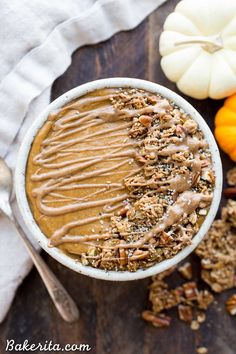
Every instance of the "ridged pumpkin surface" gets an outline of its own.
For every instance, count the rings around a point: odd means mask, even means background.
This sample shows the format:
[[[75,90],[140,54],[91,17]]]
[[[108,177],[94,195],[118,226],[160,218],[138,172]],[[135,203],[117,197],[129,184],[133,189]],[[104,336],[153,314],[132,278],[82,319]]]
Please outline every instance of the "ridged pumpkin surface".
[[[228,154],[233,161],[236,161],[236,94],[226,99],[226,100],[223,106],[217,113],[215,119],[215,136],[221,149]]]

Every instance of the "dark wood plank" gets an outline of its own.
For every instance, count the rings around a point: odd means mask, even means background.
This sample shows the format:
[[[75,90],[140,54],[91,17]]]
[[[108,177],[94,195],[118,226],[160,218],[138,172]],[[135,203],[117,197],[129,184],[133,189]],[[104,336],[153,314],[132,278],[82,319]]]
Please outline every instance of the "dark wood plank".
[[[140,312],[148,306],[147,296],[149,279],[123,283],[113,283],[91,279],[68,270],[44,253],[43,256],[77,302],[81,310],[81,320],[77,324],[69,325],[62,321],[54,308],[36,271],[34,269],[20,287],[11,309],[5,321],[0,327],[1,338],[0,345],[0,353],[5,353],[4,340],[12,338],[19,342],[23,342],[26,337],[33,343],[51,340],[62,345],[69,343],[89,343],[92,348],[91,353],[102,354],[110,353],[115,354],[194,354],[198,345],[206,345],[209,349],[209,353],[220,354],[232,354],[236,352],[236,339],[234,333],[235,319],[227,315],[224,308],[224,300],[234,291],[229,291],[217,297],[217,304],[211,307],[208,314],[208,322],[202,326],[199,332],[193,332],[183,323],[177,319],[175,310],[170,312],[174,318],[172,326],[167,329],[156,329],[141,320]],[[87,46],[76,51],[73,56],[71,66],[54,84],[52,92],[52,100],[68,90],[78,85],[91,80],[107,77],[124,76],[141,78],[160,83],[178,92],[175,86],[166,79],[160,67],[160,57],[158,51],[158,41],[165,18],[171,12],[178,0],[170,0],[156,11],[133,31],[120,33],[109,40],[94,46]],[[212,129],[214,128],[214,115],[218,108],[222,105],[222,101],[215,101],[211,100],[199,101],[186,97],[189,102],[200,111]],[[226,155],[222,154],[222,159],[225,171],[233,165]],[[194,267],[197,274],[199,267],[197,257],[193,255]],[[176,278],[171,280],[171,286],[181,280]]]

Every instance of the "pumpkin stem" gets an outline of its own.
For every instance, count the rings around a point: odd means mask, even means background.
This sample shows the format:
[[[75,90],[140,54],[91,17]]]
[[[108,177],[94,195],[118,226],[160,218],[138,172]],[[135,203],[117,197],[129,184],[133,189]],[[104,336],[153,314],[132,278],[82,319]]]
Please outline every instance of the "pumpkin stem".
[[[222,38],[218,35],[216,36],[210,36],[206,37],[202,36],[194,36],[184,40],[177,41],[174,45],[177,46],[182,45],[197,44],[201,46],[202,48],[210,53],[213,53],[223,48],[223,43]]]

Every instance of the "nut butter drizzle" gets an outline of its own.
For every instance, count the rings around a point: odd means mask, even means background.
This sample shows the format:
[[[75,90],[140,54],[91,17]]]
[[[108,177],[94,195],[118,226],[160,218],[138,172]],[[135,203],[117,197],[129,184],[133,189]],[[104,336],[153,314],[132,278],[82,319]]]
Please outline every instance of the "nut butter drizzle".
[[[100,215],[72,221],[57,229],[50,237],[50,246],[58,246],[64,243],[81,243],[94,246],[101,240],[108,240],[114,236],[108,233],[81,235],[70,235],[69,233],[73,228],[99,220],[108,219],[114,216],[112,212],[120,208],[124,200],[130,197],[121,179],[120,183],[89,183],[89,179],[98,176],[107,176],[120,173],[119,169],[132,161],[140,161],[138,150],[139,142],[134,139],[129,139],[128,134],[134,117],[144,114],[164,114],[169,102],[164,99],[160,100],[155,104],[139,109],[117,109],[111,104],[111,100],[115,98],[119,92],[114,89],[108,89],[105,95],[80,98],[68,104],[57,111],[50,114],[47,121],[37,136],[41,144],[40,152],[33,158],[33,163],[40,168],[31,176],[31,181],[39,184],[32,192],[38,209],[42,215],[51,216],[58,216],[100,206],[104,208]],[[177,152],[190,151],[195,154],[195,158],[189,167],[189,172],[185,175],[180,174],[168,180],[156,183],[156,191],[161,192],[171,189],[177,194],[175,203],[169,206],[166,212],[153,229],[144,233],[138,241],[134,242],[118,244],[104,246],[99,242],[98,248],[114,249],[146,249],[148,241],[160,232],[181,221],[184,216],[192,213],[202,201],[210,203],[212,196],[194,192],[189,190],[194,184],[204,164],[198,157],[197,150],[206,147],[206,141],[187,136],[179,143],[172,143],[156,152],[157,156],[167,157]],[[64,196],[63,191],[85,188],[89,190],[94,187],[98,190],[80,198]],[[88,143],[89,150],[94,152],[93,156],[80,157],[80,153],[86,152],[86,147],[81,147],[79,143]],[[143,169],[138,162],[133,170],[128,170],[124,178],[138,173]],[[130,260],[139,260],[148,256],[148,252],[144,251],[139,255],[130,256]],[[167,128],[177,124],[174,118],[168,122],[160,124],[159,128]],[[107,190],[113,192],[118,191],[119,195],[108,198],[103,197]],[[113,164],[103,168],[96,167],[99,163],[112,160]],[[92,127],[100,128],[94,132],[81,136],[80,132],[86,132]],[[100,152],[107,149],[102,140],[106,140],[109,148],[113,150],[106,154]],[[54,201],[66,204],[58,206],[50,206]],[[97,196],[97,200],[90,200],[93,195]],[[95,167],[92,171],[85,171],[91,167]],[[118,122],[119,124],[111,125]],[[148,185],[147,181],[144,185]],[[94,241],[91,245],[90,241]]]
[[[37,207],[40,213],[48,216],[61,215],[72,212],[98,206],[104,206],[105,210],[122,201],[128,197],[123,184],[110,184],[106,183],[95,186],[100,190],[95,194],[103,194],[107,188],[111,191],[122,190],[125,192],[116,197],[99,199],[91,201],[89,200],[92,194],[88,194],[87,197],[75,202],[72,197],[71,203],[60,206],[49,206],[45,198],[55,192],[73,188],[81,188],[80,182],[96,176],[106,175],[110,172],[119,173],[119,168],[129,163],[129,159],[134,159],[136,152],[134,148],[135,142],[126,142],[116,144],[116,136],[127,138],[128,134],[127,128],[131,127],[131,123],[132,114],[138,114],[134,110],[133,113],[126,111],[118,112],[109,104],[109,99],[115,95],[115,91],[110,90],[111,94],[99,97],[91,97],[77,100],[61,109],[57,112],[50,115],[47,122],[38,136],[47,134],[51,129],[53,132],[52,136],[43,140],[41,144],[41,150],[34,158],[34,164],[39,165],[39,170],[30,177],[32,181],[41,183],[39,187],[35,188],[32,192],[33,196],[36,200]],[[91,138],[96,139],[102,137],[108,139],[113,138],[108,148],[113,149],[111,153],[106,154],[102,156],[95,153],[92,157],[80,158],[78,153],[84,150],[77,147],[80,142],[84,143],[91,140]],[[101,129],[92,133],[87,134],[82,137],[69,137],[72,135],[88,129],[97,125],[101,125]],[[105,168],[96,169],[86,172],[87,167],[96,166],[98,163],[107,160],[113,161],[113,165]],[[104,101],[104,105],[101,108],[90,110],[85,107]],[[92,146],[90,150],[105,150],[106,146],[100,145],[98,146]],[[119,125],[107,127],[106,122],[121,121]],[[67,160],[59,160],[58,155],[66,152]],[[67,113],[75,110],[79,112],[70,116],[63,116]],[[87,188],[94,187],[94,184],[85,183],[83,187]],[[78,158],[70,158],[73,154],[78,154]],[[44,168],[44,172],[40,172],[40,168]],[[102,218],[107,215],[105,214],[98,218]],[[130,175],[130,171],[128,171],[126,176]],[[139,171],[138,167],[135,172]],[[84,111],[80,113],[83,108]]]

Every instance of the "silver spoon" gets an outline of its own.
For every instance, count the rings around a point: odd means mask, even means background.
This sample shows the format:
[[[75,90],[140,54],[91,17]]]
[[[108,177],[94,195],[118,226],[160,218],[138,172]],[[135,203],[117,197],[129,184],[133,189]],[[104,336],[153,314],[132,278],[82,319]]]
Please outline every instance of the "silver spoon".
[[[10,169],[2,158],[0,158],[0,210],[13,222],[33,261],[49,293],[51,298],[55,305],[62,318],[66,321],[70,323],[77,321],[79,318],[79,311],[75,303],[65,289],[34,248],[26,236],[24,232],[14,216],[10,203],[10,198],[12,191],[12,174]]]

